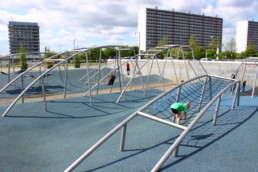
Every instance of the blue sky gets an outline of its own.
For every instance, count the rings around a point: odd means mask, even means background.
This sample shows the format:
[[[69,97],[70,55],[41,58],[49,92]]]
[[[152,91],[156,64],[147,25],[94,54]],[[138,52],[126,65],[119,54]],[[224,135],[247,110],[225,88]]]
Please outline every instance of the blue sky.
[[[74,46],[79,48],[83,47],[107,45],[127,45],[131,46],[138,45],[137,29],[138,17],[138,10],[145,7],[152,8],[158,7],[160,9],[169,10],[173,10],[181,12],[190,12],[194,14],[204,14],[208,16],[216,16],[223,18],[223,44],[226,44],[231,38],[235,38],[235,26],[237,21],[244,20],[253,20],[258,21],[258,0],[168,0],[99,0],[95,1],[91,0],[53,0],[49,1],[45,0],[13,0],[3,1],[0,2],[0,55],[4,55],[9,54],[8,33],[8,21],[33,22],[37,22],[40,27],[40,43],[41,51],[43,51],[44,47],[48,47],[52,50],[58,52],[73,49]]]

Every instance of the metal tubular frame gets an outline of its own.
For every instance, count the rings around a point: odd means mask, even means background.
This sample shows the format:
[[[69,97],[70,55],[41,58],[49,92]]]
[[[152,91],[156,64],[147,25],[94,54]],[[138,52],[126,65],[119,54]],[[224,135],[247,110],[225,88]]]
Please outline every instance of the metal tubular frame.
[[[89,90],[91,90],[90,78],[89,73],[89,65],[88,65],[87,66],[87,72],[88,76],[87,74],[88,78],[87,76]],[[88,64],[89,61],[88,60],[88,52],[85,52],[86,56],[86,63]],[[92,95],[90,91],[90,105],[92,105]]]
[[[217,101],[216,108],[213,120],[213,126],[216,126],[217,117],[219,110],[220,103],[222,98],[222,94],[221,97],[220,95]]]
[[[160,76],[160,82],[162,83],[164,91],[165,91],[165,86],[163,80],[162,74],[158,63],[158,59],[156,57],[156,61],[158,69]]]
[[[152,54],[140,54],[136,56],[144,55],[147,56],[151,56],[153,57],[152,59],[153,61],[153,58],[157,55],[163,51],[172,49],[173,48],[177,48],[178,46],[179,50],[180,48],[183,54],[182,48],[180,47],[190,47],[188,46],[172,45],[168,45],[160,47],[155,47],[156,49],[152,51],[156,51],[156,53]],[[116,102],[117,103],[119,103],[122,96],[123,95],[130,84],[135,76],[135,73],[133,76],[123,89],[121,93]],[[143,67],[151,60],[151,58],[149,58],[138,70],[136,73],[140,72]],[[151,51],[153,50],[148,50],[145,52],[143,53],[148,53],[146,52]],[[159,68],[159,73],[161,74],[160,70]],[[188,77],[189,79],[189,75],[188,73]],[[160,49],[162,50],[157,50]],[[184,55],[183,56],[184,58]],[[163,87],[164,89],[164,86]]]
[[[67,83],[68,71],[68,61],[66,61],[65,70],[65,77],[64,90],[64,98],[66,98],[67,87]]]
[[[201,96],[200,97],[200,101],[198,107],[198,111],[200,111],[203,98],[204,93],[206,86],[207,81],[207,77],[206,76],[205,80],[202,90]]]
[[[33,69],[44,63],[45,63],[46,59],[29,68],[25,71],[20,74],[10,81],[9,82],[9,83],[4,86],[0,91],[0,93],[6,89],[8,87],[14,82],[18,79],[23,75],[24,75]],[[48,59],[51,59],[64,54],[69,52],[64,52],[59,54],[49,57],[51,58]]]
[[[252,94],[252,98],[254,98],[254,96],[256,84],[258,73],[258,69],[256,72],[256,75],[254,79],[253,86]]]
[[[23,90],[19,96],[17,96],[17,97],[5,111],[2,116],[6,116],[7,114],[11,109],[17,102],[25,93],[29,88],[39,80],[46,75],[51,71],[60,65],[63,64],[78,55],[93,49],[99,48],[112,47],[122,47],[120,46],[115,46],[109,45],[111,46],[107,46],[95,47],[90,49],[82,50],[84,51],[79,51],[75,54],[74,54],[59,62],[49,69],[44,72],[40,75]],[[19,75],[11,81],[4,87],[0,90],[0,93],[13,83],[15,81],[19,78],[21,77],[28,72],[41,64],[46,62],[47,59],[44,60],[38,63],[34,66],[28,69]],[[53,58],[61,55],[68,52],[64,52],[51,57],[48,59],[53,59]],[[46,78],[47,80],[47,77]]]
[[[152,172],[157,172],[161,167],[167,159],[177,148],[183,139],[193,127],[204,114],[214,102],[232,86],[238,82],[240,81],[236,81],[230,84],[225,88],[218,93],[204,108],[193,120],[188,126],[186,130],[184,130],[180,136],[177,139],[163,156],[154,167],[151,171]]]
[[[128,123],[134,118],[139,115],[165,124],[168,125],[182,129],[183,131],[181,135],[178,138],[159,161],[152,170],[152,172],[154,172],[158,171],[166,160],[172,153],[174,151],[178,151],[179,144],[180,144],[182,140],[188,133],[209,108],[217,99],[219,103],[222,96],[229,88],[235,84],[239,83],[239,81],[234,80],[217,94],[203,109],[193,120],[188,126],[189,127],[182,126],[162,119],[142,112],[144,110],[149,106],[172,91],[178,89],[184,85],[189,83],[195,80],[198,80],[203,77],[208,77],[208,75],[202,75],[197,77],[196,77],[182,83],[173,88],[172,88],[158,96],[152,100],[128,117],[114,128],[95,144],[82,155],[65,170],[65,172],[69,172],[73,170],[89,156],[99,147],[104,143],[113,135],[119,130],[122,128],[122,133],[121,137],[120,150],[124,150],[125,141],[127,124]],[[217,107],[216,112],[217,115],[219,109]],[[218,102],[216,106],[219,106]],[[238,93],[237,91],[236,94]]]
[[[41,77],[41,83],[42,91],[44,102],[45,111],[47,111],[47,105],[45,92],[44,81],[43,77],[42,79]]]

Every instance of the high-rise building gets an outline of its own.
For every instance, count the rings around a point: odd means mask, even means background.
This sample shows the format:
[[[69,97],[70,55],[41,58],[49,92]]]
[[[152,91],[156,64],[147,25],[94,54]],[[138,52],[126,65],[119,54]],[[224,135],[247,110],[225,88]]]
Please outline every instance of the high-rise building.
[[[246,20],[242,21],[237,22],[236,27],[236,36],[237,52],[239,53],[245,51],[247,47],[249,41],[252,41],[252,44],[256,47],[256,51],[258,51],[258,22],[253,21],[249,21]]]
[[[26,52],[39,52],[40,50],[39,30],[39,27],[37,23],[23,22],[19,22],[9,21],[8,29],[9,31],[9,50],[11,54],[19,53],[19,49],[21,46],[22,45],[26,48]]]
[[[223,19],[221,18],[202,15],[198,15],[189,13],[175,12],[174,10],[170,11],[157,9],[144,8],[139,11],[138,16],[138,23],[139,45],[141,50],[145,50],[158,45],[158,43],[162,41],[163,37],[168,38],[168,44],[172,44],[189,45],[189,40],[191,35],[195,35],[198,46],[201,46],[206,49],[209,49],[209,44],[213,38],[217,38],[220,45],[222,42],[222,33]]]

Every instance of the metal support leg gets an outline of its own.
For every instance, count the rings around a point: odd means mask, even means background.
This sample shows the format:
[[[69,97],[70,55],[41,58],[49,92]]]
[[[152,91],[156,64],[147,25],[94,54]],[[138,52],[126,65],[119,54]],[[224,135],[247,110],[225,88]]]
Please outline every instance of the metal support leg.
[[[239,82],[239,86],[237,90],[237,106],[239,106],[240,98],[240,84]]]
[[[254,79],[253,86],[252,94],[252,98],[254,98],[254,96],[256,84],[258,72],[258,69],[256,72],[256,75]]]
[[[45,111],[47,111],[47,106],[46,97],[45,93],[44,82],[43,78],[41,78],[42,90],[44,102],[45,107]]]
[[[238,90],[240,85],[240,82],[237,83],[237,89],[236,87],[234,98],[232,103],[231,110],[234,110],[235,105],[237,97]]]
[[[178,102],[180,98],[181,87],[182,86],[178,87],[177,95],[176,99],[176,102]]]
[[[220,105],[221,100],[221,96],[220,96],[217,101],[216,109],[215,112],[213,120],[213,126],[217,125],[216,124],[217,117]]]
[[[120,151],[124,151],[125,140],[126,134],[127,124],[125,124],[122,129],[121,138]]]
[[[64,90],[64,99],[66,99],[67,83],[67,74],[68,76],[67,72],[68,66],[68,62],[66,62],[65,73],[65,77]]]
[[[21,92],[23,92],[24,88],[24,75],[22,75],[21,80]],[[24,103],[24,95],[22,95],[22,103]]]
[[[176,157],[178,156],[179,146],[177,146],[173,153],[173,156]]]
[[[206,87],[207,81],[207,76],[205,79],[205,82],[203,86],[201,95],[198,107],[198,111],[200,111],[202,102],[203,100],[204,92]]]
[[[212,86],[211,77],[209,75],[209,79],[210,89],[210,100],[212,100]]]

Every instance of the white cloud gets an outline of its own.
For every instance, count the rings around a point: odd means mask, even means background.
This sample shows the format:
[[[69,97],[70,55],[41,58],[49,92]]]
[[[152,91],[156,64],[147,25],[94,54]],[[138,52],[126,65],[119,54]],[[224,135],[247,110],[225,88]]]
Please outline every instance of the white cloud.
[[[119,44],[138,45],[138,37],[134,33],[137,29],[138,10],[143,7],[154,8],[156,6],[160,9],[169,10],[173,10],[181,12],[185,12],[189,11],[194,14],[200,14],[205,13],[205,15],[222,17],[224,22],[223,39],[234,36],[235,30],[235,24],[238,20],[258,18],[257,13],[258,5],[257,0],[194,0],[196,1],[188,0],[125,0],[99,0],[95,1],[89,0],[54,0],[50,1],[44,0],[11,0],[0,2],[0,38],[2,38],[0,42],[0,54],[9,54],[7,26],[9,21],[16,21],[37,22],[40,27],[41,50],[43,50],[45,46],[49,46],[51,50],[59,51],[59,49],[66,50],[72,49],[74,40],[78,41],[78,46],[103,45],[113,43]]]

